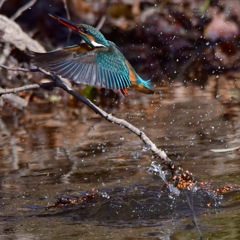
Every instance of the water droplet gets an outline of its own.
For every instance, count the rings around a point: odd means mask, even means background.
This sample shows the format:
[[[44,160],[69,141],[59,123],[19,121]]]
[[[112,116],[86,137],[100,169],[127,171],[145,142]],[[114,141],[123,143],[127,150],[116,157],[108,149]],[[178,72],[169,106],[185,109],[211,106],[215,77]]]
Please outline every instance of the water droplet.
[[[136,152],[132,154],[133,159],[135,159],[135,160],[139,158],[140,156],[141,155],[137,152]]]
[[[120,140],[123,141],[126,139],[122,136],[120,136]]]
[[[108,192],[101,192],[101,196],[104,198],[110,199],[110,196],[106,193]]]
[[[150,150],[152,148],[148,145],[146,145],[142,147],[142,152],[146,152]]]

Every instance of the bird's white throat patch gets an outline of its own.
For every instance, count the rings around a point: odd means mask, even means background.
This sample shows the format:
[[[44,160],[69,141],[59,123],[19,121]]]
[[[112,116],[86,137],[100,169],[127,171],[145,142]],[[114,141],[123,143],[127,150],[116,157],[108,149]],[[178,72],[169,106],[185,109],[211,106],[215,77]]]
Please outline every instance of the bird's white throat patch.
[[[91,41],[91,44],[95,47],[107,47],[102,44],[98,43],[94,41]]]

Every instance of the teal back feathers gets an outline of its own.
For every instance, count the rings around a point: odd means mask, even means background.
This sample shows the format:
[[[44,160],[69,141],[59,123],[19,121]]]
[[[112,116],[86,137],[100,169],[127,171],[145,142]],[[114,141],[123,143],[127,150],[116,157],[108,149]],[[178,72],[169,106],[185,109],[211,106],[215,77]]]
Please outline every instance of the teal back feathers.
[[[66,19],[51,15],[55,20],[79,33],[79,34],[85,42],[77,45],[46,53],[38,53],[32,52],[31,54],[33,63],[38,66],[55,74],[71,80],[77,83],[79,83],[103,87],[109,89],[117,89],[121,90],[123,94],[127,94],[127,88],[131,87],[145,93],[153,93],[150,87],[150,80],[146,81],[141,78],[135,71],[131,65],[124,56],[117,48],[113,42],[107,40],[100,31],[93,27],[85,24],[76,24]]]

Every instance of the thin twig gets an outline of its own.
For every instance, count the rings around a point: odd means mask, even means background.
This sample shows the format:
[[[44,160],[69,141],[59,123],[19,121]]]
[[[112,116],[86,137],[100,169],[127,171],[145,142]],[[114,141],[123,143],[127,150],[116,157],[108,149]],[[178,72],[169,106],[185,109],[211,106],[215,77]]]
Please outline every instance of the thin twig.
[[[12,68],[2,64],[0,64],[0,67],[10,71],[14,71],[29,72],[38,72],[39,71],[38,68],[29,69],[17,67],[18,68]]]
[[[32,85],[27,85],[20,87],[9,89],[0,89],[0,96],[5,94],[9,94],[13,93],[15,94],[22,91],[31,90],[35,89],[40,88],[40,85],[38,84],[30,84]]]
[[[2,96],[1,97],[4,103],[8,103],[15,107],[16,108],[21,110],[27,106],[28,104],[28,100],[25,99],[15,94],[9,93],[11,94],[6,94]],[[0,91],[4,89],[0,87]]]
[[[70,15],[68,7],[66,0],[63,0],[64,7],[66,12],[67,18],[68,19],[70,20]]]
[[[5,16],[0,14],[0,31],[1,35],[0,40],[1,38],[1,43],[4,43],[4,47],[8,43],[11,47],[11,51],[13,47],[14,47],[22,51],[31,50],[31,51],[40,52],[45,52],[45,51],[44,47],[39,44],[38,41],[32,39],[29,35],[25,33],[19,25],[14,21]]]
[[[30,1],[20,8],[18,10],[10,19],[15,20],[25,11],[31,7],[35,4],[37,0],[32,0]]]
[[[68,20],[72,20],[71,19],[68,7],[67,2],[66,0],[63,0],[64,8],[66,12],[67,18]],[[67,44],[69,42],[70,38],[72,32],[70,28],[68,28],[68,29]]]
[[[99,30],[101,29],[104,24],[106,20],[106,16],[104,14],[104,17],[103,15],[95,28]]]
[[[0,9],[4,3],[6,0],[1,0],[0,3]]]

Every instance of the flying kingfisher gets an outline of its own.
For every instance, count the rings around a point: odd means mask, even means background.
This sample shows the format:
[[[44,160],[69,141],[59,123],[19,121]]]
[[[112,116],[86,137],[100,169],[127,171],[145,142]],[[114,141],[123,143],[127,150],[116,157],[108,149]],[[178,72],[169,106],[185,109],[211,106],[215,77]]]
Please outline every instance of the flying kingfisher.
[[[144,93],[151,94],[155,92],[150,87],[150,80],[145,81],[137,74],[129,62],[119,50],[113,42],[107,40],[100,31],[93,27],[85,24],[76,24],[64,18],[49,14],[54,19],[78,33],[85,42],[58,50],[51,51],[46,53],[41,53],[31,52],[32,61],[35,65],[62,77],[69,79],[77,83],[85,84],[93,86],[99,86],[108,89],[118,89],[125,95],[129,92],[126,90],[130,87]]]

